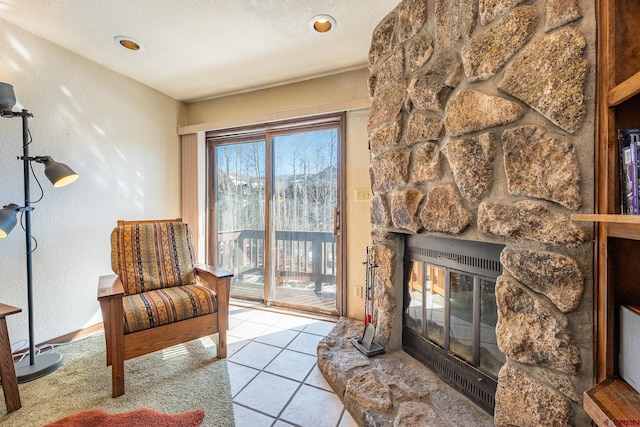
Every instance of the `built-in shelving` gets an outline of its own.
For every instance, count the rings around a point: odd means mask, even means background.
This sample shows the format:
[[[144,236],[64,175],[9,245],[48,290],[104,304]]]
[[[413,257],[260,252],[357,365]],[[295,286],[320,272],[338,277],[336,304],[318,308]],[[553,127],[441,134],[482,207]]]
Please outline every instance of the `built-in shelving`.
[[[637,0],[597,0],[596,4],[598,41],[597,46],[597,74],[596,185],[596,214],[575,214],[570,217],[574,221],[593,221],[596,225],[596,252],[594,268],[595,385],[584,393],[583,407],[598,426],[610,426],[622,420],[640,420],[640,394],[620,378],[618,367],[618,309],[621,304],[636,305],[640,304],[640,245],[640,215],[621,215],[619,209],[620,204],[617,128],[640,128],[640,56],[636,54],[640,47],[640,34],[637,30],[640,14]]]

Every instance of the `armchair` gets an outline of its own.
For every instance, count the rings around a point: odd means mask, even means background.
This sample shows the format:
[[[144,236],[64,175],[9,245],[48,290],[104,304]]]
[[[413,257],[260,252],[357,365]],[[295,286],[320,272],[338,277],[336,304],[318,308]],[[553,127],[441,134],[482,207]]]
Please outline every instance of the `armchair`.
[[[168,347],[213,334],[218,334],[217,347],[219,359],[227,356],[226,332],[228,328],[228,309],[231,272],[205,265],[196,265],[188,225],[177,219],[158,221],[118,221],[118,225],[111,233],[112,267],[115,275],[99,277],[98,296],[102,313],[105,333],[107,365],[112,367],[112,397],[124,395],[124,361]]]

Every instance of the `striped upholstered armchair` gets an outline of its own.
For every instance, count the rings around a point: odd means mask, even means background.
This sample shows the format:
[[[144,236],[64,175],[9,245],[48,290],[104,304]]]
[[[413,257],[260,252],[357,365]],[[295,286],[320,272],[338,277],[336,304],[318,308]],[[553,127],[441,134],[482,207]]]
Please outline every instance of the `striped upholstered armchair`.
[[[228,309],[231,272],[196,264],[188,226],[179,219],[168,221],[119,222],[111,234],[112,266],[115,275],[100,277],[98,295],[103,317],[106,343],[107,365],[112,366],[112,397],[124,395],[124,361],[142,355],[208,335],[218,334],[218,358],[227,357],[226,332],[228,325]]]

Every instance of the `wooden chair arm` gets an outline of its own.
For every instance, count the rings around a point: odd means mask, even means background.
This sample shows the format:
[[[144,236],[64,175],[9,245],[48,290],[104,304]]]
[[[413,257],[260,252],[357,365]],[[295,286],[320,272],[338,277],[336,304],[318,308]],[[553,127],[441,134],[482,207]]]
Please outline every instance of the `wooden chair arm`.
[[[202,272],[206,274],[211,274],[217,278],[233,277],[233,273],[227,270],[220,268],[214,267],[210,265],[206,264],[196,264],[195,267],[198,273]]]
[[[197,264],[195,267],[198,276],[206,287],[215,291],[219,298],[226,304],[228,304],[231,279],[233,275],[230,271],[204,264]]]
[[[98,292],[98,300],[104,300],[114,298],[121,298],[124,296],[124,292],[123,285],[117,275],[107,275],[99,277]]]

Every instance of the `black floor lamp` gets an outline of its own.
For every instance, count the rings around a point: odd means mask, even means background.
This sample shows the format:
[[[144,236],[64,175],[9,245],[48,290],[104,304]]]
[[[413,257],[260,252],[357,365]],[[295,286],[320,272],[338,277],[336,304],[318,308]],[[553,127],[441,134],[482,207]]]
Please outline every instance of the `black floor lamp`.
[[[23,161],[24,187],[24,205],[9,204],[0,209],[0,238],[5,238],[17,223],[17,212],[22,213],[24,222],[23,227],[25,232],[26,246],[26,256],[29,339],[29,357],[18,362],[15,366],[18,382],[22,383],[39,378],[57,369],[62,363],[62,357],[55,353],[44,353],[36,354],[34,338],[33,315],[33,288],[32,265],[33,240],[31,230],[31,214],[33,210],[30,192],[31,162],[44,164],[46,177],[50,180],[54,187],[61,187],[71,183],[79,176],[64,164],[56,162],[49,156],[29,157],[30,135],[28,125],[28,119],[33,115],[24,109],[16,113],[11,110],[16,102],[13,86],[6,83],[0,83],[0,117],[9,118],[21,117],[22,121],[23,153],[18,159]]]

